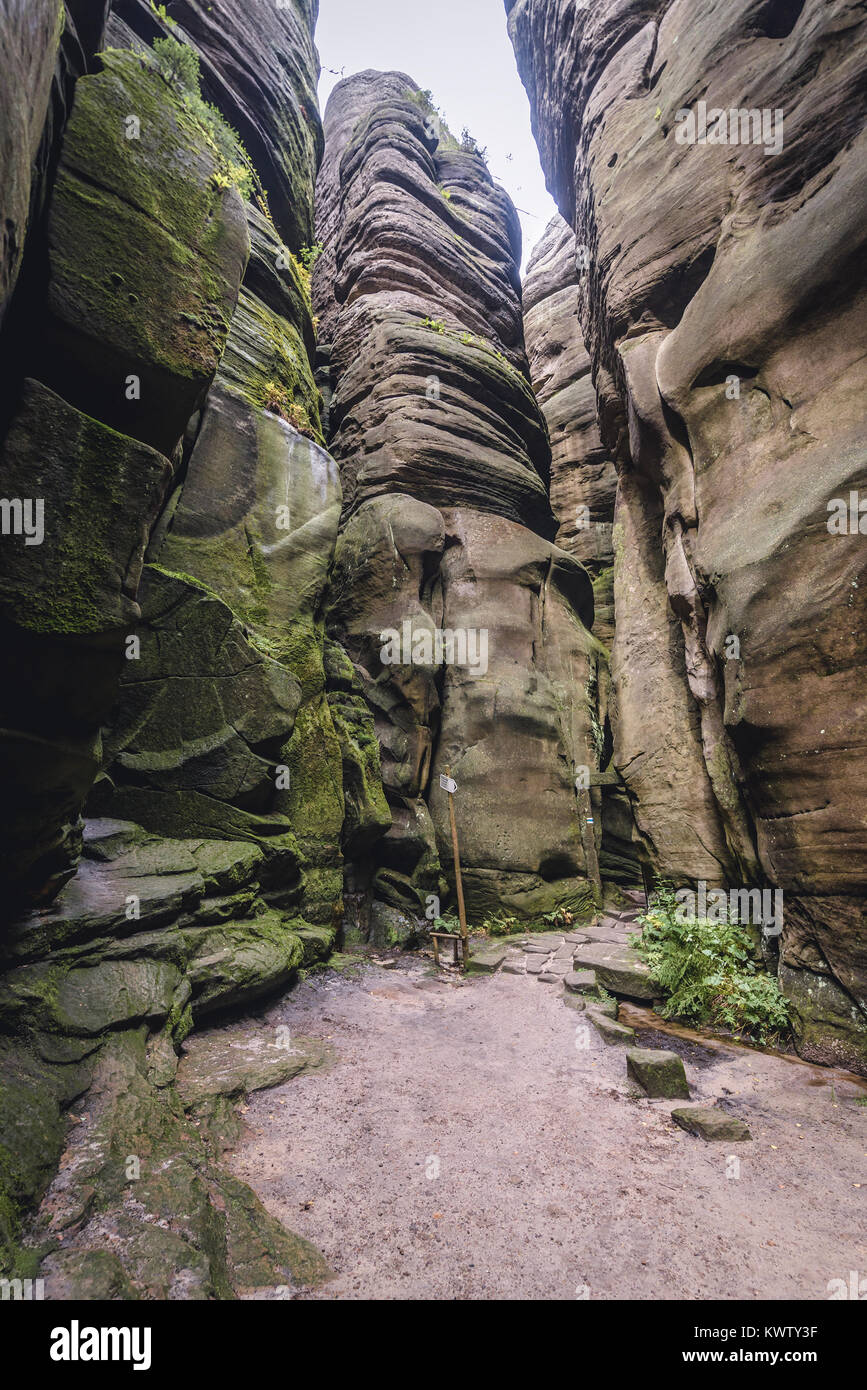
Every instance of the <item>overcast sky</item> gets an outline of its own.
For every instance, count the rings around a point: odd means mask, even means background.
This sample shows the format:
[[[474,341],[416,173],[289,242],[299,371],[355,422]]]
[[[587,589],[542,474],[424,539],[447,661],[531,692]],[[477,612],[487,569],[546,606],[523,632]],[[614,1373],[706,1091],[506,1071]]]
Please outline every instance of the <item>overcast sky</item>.
[[[323,113],[330,92],[340,78],[366,68],[406,71],[421,89],[429,89],[449,126],[458,137],[465,125],[481,146],[486,146],[492,176],[505,187],[518,208],[524,233],[524,264],[556,208],[546,189],[530,124],[529,102],[519,78],[509,37],[503,0],[321,0],[316,39],[323,68],[319,91]]]

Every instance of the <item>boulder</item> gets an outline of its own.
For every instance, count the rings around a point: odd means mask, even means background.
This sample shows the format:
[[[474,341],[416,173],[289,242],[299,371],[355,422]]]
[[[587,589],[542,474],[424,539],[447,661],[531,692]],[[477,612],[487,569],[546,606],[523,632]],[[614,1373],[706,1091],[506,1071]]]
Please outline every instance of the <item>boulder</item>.
[[[591,1008],[588,1003],[586,1012],[603,1041],[607,1045],[629,1045],[635,1041],[635,1030],[607,1016],[605,1012],[595,1008]]]
[[[186,1110],[218,1097],[238,1098],[252,1092],[277,1086],[304,1072],[327,1066],[334,1058],[334,1051],[326,1042],[286,1033],[278,1040],[265,1036],[259,1028],[254,1031],[234,1029],[215,1029],[191,1035],[184,1043],[177,1073],[177,1092]]]
[[[313,243],[313,180],[322,152],[322,131],[316,94],[319,66],[313,35],[317,10],[311,0],[248,0],[241,8],[231,0],[173,0],[167,25],[147,0],[113,0],[112,10],[147,44],[166,33],[191,43],[199,54],[203,92],[241,137],[264,188],[275,223],[293,252]],[[246,61],[255,53],[256,62]]]
[[[136,597],[148,533],[172,477],[169,462],[158,452],[85,416],[39,382],[28,380],[0,454],[0,480],[5,497],[31,500],[44,516],[32,545],[24,534],[4,538],[0,583],[0,616],[8,658],[17,678],[4,683],[0,703],[5,789],[0,869],[7,888],[5,914],[27,899],[50,899],[72,873],[80,847],[79,813],[100,763],[100,726],[107,720],[114,698],[125,636],[140,615]]]
[[[708,1142],[743,1142],[752,1138],[748,1128],[741,1120],[716,1107],[706,1107],[695,1106],[671,1110],[671,1117],[679,1127],[690,1133],[701,1137]]]
[[[79,79],[73,111],[67,126],[48,219],[49,277],[46,331],[39,358],[39,375],[84,412],[170,455],[212,381],[224,348],[251,245],[239,190],[216,179],[218,155],[153,63],[126,51],[106,54],[103,72]],[[141,120],[140,139],[127,139],[126,117],[132,112]]]
[[[636,1048],[626,1051],[628,1075],[643,1088],[647,1095],[653,1098],[689,1098],[690,1094],[682,1059],[675,1053],[663,1050]]]

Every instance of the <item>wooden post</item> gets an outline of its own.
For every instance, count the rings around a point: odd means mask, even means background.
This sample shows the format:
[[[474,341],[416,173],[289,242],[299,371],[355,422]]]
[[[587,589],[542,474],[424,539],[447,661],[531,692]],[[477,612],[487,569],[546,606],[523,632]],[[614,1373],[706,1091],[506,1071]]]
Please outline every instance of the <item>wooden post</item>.
[[[463,891],[458,839],[453,799],[453,793],[448,791],[451,833],[452,837],[458,908],[461,932],[463,964],[465,970],[469,959],[468,934]],[[450,768],[446,768],[445,776],[450,779]]]
[[[649,907],[650,892],[649,892],[647,876],[645,864],[643,859],[639,859],[639,863],[641,869],[645,900],[646,905]]]

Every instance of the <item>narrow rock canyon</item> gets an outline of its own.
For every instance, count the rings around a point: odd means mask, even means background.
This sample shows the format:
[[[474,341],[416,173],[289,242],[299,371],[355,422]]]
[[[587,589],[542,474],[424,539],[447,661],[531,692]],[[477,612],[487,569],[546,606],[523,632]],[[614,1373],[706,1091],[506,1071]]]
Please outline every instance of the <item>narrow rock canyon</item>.
[[[507,0],[496,21],[511,40],[546,185],[558,208],[527,258],[517,205],[468,131],[457,138],[419,75],[363,67],[337,80],[320,117],[317,18],[346,0],[4,0],[0,5],[0,625],[6,657],[0,723],[4,789],[0,866],[0,1266],[1,1282],[39,1280],[57,1300],[528,1297],[691,1297],[687,1278],[664,1287],[566,1266],[510,1292],[510,1256],[490,1230],[459,1279],[414,1252],[404,1280],[389,1231],[379,1270],[342,1267],[377,1222],[332,1185],[325,1228],[296,1180],[344,1156],[343,1087],[370,1141],[358,1163],[374,1214],[386,1154],[412,1143],[407,1097],[430,1124],[456,1099],[432,1072],[478,1068],[467,1148],[477,1166],[511,1144],[501,1117],[553,1106],[562,1073],[540,1077],[565,1025],[574,1066],[592,1037],[600,1070],[584,1121],[640,1167],[643,1124],[685,1185],[678,1144],[800,1139],[798,1076],[843,1097],[803,1179],[815,1203],[836,1145],[848,1189],[828,1199],[843,1230],[867,1063],[867,474],[864,445],[867,17],[856,0]],[[706,1017],[681,1007],[688,967],[663,972],[675,892],[683,900],[763,903],[732,950],[749,976],[744,1014],[726,1013],[719,979]],[[692,1251],[695,1297],[812,1297],[806,1250],[836,1258],[828,1232],[793,1216],[789,1282],[742,1262],[727,1233],[753,1208],[730,1189],[709,1223],[725,1249],[719,1277]],[[580,1199],[603,1233],[617,1222],[598,1194],[612,1171],[593,1149]],[[299,1096],[292,1126],[273,1128],[272,1096]],[[456,1242],[487,1197],[456,1202]],[[421,1218],[403,1189],[388,1197],[412,1231]],[[549,1140],[561,1155],[570,1135],[558,1119]],[[703,1219],[689,1197],[682,1239]],[[547,1173],[542,1139],[525,1169]]]

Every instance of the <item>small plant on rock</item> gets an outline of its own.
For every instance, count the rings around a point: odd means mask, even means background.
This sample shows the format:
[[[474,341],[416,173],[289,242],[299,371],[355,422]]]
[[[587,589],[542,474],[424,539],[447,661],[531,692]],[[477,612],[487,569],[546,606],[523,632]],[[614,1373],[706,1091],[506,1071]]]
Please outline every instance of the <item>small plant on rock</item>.
[[[452,912],[446,912],[445,914],[435,919],[431,929],[439,933],[448,933],[460,935],[460,921],[456,914]]]
[[[460,142],[460,147],[463,152],[473,154],[477,156],[487,163],[487,147],[481,147],[469,131],[467,127],[464,127],[461,133]]]
[[[182,43],[171,36],[155,40],[153,47],[158,70],[168,84],[176,93],[183,107],[206,139],[218,160],[214,178],[215,185],[221,187],[236,186],[243,197],[248,198],[252,195],[255,179],[252,163],[238,135],[214,106],[204,100],[200,90],[200,68],[198,52],[190,45]]]
[[[156,56],[158,69],[167,82],[185,95],[199,90],[200,69],[198,54],[194,48],[171,37],[154,40],[153,51]]]
[[[298,278],[301,284],[307,299],[311,301],[312,285],[312,272],[317,260],[324,250],[322,243],[314,243],[313,245],[300,247],[298,254],[288,253],[291,259]]]
[[[481,926],[487,936],[504,936],[516,934],[521,930],[521,924],[517,917],[501,912],[487,916]]]
[[[157,4],[154,0],[149,0],[149,7],[151,11],[158,19],[169,27],[173,29],[178,27],[178,22],[168,14],[167,8],[166,4],[161,3]]]
[[[551,929],[562,929],[569,930],[574,923],[575,919],[573,913],[564,907],[559,907],[549,912],[542,915],[542,921]]]

